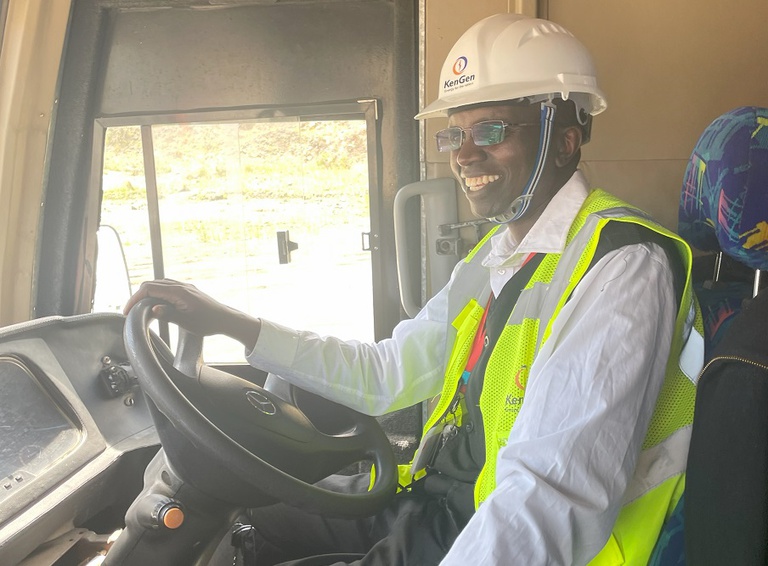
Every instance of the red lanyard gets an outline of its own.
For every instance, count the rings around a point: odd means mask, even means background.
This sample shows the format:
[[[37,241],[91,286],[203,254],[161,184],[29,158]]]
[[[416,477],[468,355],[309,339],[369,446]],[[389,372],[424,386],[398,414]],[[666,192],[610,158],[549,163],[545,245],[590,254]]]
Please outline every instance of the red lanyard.
[[[473,342],[465,369],[461,377],[460,392],[464,392],[471,373],[480,357],[483,350],[486,334],[486,320],[493,298],[492,292],[484,311],[476,334]]]
[[[470,376],[484,349],[486,336],[486,324],[487,316],[494,298],[493,292],[491,293],[479,324],[477,332],[473,342],[465,369],[461,377],[460,391],[464,393]],[[531,252],[524,260],[521,266],[521,270],[536,254]]]

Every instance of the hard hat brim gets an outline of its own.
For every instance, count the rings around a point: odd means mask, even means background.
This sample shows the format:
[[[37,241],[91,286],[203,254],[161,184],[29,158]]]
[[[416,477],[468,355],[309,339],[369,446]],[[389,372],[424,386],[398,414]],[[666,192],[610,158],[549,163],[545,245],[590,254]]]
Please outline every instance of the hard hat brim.
[[[607,107],[605,96],[597,86],[579,84],[577,89],[570,85],[566,85],[558,92],[551,92],[552,83],[545,85],[526,84],[528,85],[513,84],[493,85],[452,96],[448,95],[431,103],[414,117],[418,120],[448,115],[448,111],[471,105],[482,103],[519,99],[550,94],[555,98],[567,99],[576,94],[586,94],[589,98],[589,105],[584,108],[591,115],[596,115],[604,111]]]

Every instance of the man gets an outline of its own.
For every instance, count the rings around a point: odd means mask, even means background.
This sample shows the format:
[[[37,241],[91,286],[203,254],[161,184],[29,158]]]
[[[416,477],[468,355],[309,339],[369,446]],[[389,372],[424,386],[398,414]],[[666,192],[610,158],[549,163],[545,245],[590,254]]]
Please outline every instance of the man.
[[[228,335],[244,343],[249,362],[306,389],[371,415],[386,413],[442,393],[413,462],[401,475],[402,490],[388,509],[373,518],[355,522],[326,519],[281,506],[254,511],[252,519],[262,547],[261,564],[338,551],[359,553],[359,560],[330,558],[313,564],[582,564],[647,563],[664,521],[681,495],[696,376],[702,361],[691,326],[694,312],[687,280],[691,254],[685,244],[640,213],[601,191],[590,192],[578,167],[581,146],[590,136],[591,116],[606,108],[588,52],[570,33],[554,23],[502,13],[475,24],[457,41],[443,67],[439,98],[417,117],[448,114],[450,126],[437,134],[438,149],[450,152],[451,167],[475,213],[500,225],[457,266],[448,285],[432,299],[415,319],[399,323],[391,338],[375,344],[347,343],[285,328],[229,309],[191,287],[168,280],[144,284],[125,309],[147,295],[167,300],[174,308],[156,307],[155,314],[200,333]],[[686,375],[678,367],[682,357],[692,361]]]

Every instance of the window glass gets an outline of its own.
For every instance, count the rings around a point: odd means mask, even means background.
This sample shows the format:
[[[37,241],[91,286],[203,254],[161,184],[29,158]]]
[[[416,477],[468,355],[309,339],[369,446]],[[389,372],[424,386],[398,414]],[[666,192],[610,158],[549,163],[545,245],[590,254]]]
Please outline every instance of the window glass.
[[[165,277],[191,282],[221,301],[249,313],[291,326],[347,338],[369,340],[373,338],[372,279],[370,251],[363,251],[362,234],[370,230],[366,125],[364,120],[275,121],[152,125],[153,154],[156,176]],[[153,269],[140,126],[108,128],[104,153],[102,223],[112,226],[120,235],[133,288],[153,276]],[[207,338],[205,356],[208,362],[243,361],[242,346],[222,337]],[[279,264],[277,234],[285,230],[298,246],[288,264]]]

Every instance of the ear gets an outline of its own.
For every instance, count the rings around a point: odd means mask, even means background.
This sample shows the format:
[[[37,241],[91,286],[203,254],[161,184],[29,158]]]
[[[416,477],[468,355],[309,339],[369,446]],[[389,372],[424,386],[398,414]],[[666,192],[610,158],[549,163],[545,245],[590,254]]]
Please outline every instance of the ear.
[[[582,133],[581,129],[575,126],[570,126],[563,129],[557,137],[557,154],[555,160],[555,164],[560,168],[564,167],[570,163],[579,150],[582,143]]]

